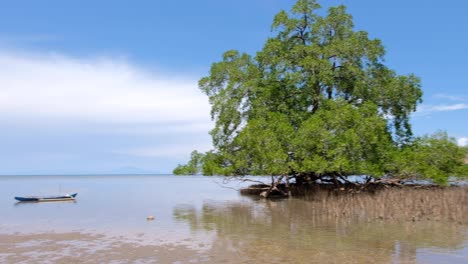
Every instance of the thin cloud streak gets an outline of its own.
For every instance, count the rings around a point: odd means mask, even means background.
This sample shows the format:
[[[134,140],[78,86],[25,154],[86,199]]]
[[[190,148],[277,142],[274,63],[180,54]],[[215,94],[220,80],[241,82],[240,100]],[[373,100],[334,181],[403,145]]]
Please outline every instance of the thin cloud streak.
[[[421,105],[416,112],[416,114],[427,114],[437,112],[441,112],[454,111],[468,109],[468,104],[460,103],[459,104],[439,105]]]
[[[439,105],[431,107],[431,110],[436,111],[453,111],[465,109],[468,109],[468,104],[455,104],[453,105]]]
[[[447,95],[445,94],[437,94],[433,96],[436,98],[438,98],[445,99],[453,101],[467,101],[468,99],[468,97],[464,96]]]

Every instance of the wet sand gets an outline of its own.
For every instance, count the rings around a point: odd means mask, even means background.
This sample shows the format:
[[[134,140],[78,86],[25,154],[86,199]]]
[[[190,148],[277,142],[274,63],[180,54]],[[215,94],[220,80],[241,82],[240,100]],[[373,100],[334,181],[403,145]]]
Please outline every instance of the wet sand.
[[[0,263],[240,263],[234,252],[227,250],[223,252],[216,252],[216,249],[204,250],[197,250],[184,246],[171,244],[157,245],[146,245],[142,243],[128,241],[122,237],[109,237],[105,235],[89,234],[76,232],[66,233],[49,233],[27,234],[14,233],[16,234],[0,234]]]
[[[293,244],[287,245],[269,240],[237,238],[223,239],[219,237],[208,247],[195,241],[185,241],[193,244],[189,246],[157,242],[153,244],[140,234],[140,240],[131,239],[123,236],[113,237],[107,235],[76,232],[62,233],[49,232],[45,233],[24,234],[20,233],[6,234],[0,234],[0,263],[124,263],[275,263],[397,263],[466,263],[466,256],[434,251],[424,253],[422,258],[417,259],[412,253],[404,251],[396,252],[382,245],[381,249],[369,249],[360,245],[345,247],[325,241],[315,247],[301,247]]]

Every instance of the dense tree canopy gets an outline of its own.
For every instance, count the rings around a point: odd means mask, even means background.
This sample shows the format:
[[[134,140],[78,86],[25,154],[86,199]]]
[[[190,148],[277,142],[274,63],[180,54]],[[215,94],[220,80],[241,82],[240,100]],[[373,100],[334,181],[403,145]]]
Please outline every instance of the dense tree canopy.
[[[423,97],[419,78],[413,75],[399,75],[384,64],[385,50],[380,40],[369,37],[367,32],[355,30],[351,16],[344,6],[331,7],[323,17],[316,12],[321,6],[314,0],[298,0],[290,12],[282,11],[275,16],[272,26],[275,35],[267,40],[262,50],[253,56],[233,50],[224,53],[221,61],[213,64],[208,76],[201,79],[199,83],[200,89],[207,95],[212,106],[211,114],[216,126],[211,132],[214,149],[203,157],[201,168],[204,174],[243,175],[289,175],[298,182],[305,178],[311,180],[360,174],[371,175],[375,177],[408,175],[434,178],[441,182],[460,165],[459,156],[446,152],[443,157],[430,157],[425,154],[435,149],[437,154],[446,151],[458,151],[456,144],[445,135],[418,139],[413,139],[409,117]],[[414,162],[429,162],[435,169],[428,169],[428,163],[413,167]]]

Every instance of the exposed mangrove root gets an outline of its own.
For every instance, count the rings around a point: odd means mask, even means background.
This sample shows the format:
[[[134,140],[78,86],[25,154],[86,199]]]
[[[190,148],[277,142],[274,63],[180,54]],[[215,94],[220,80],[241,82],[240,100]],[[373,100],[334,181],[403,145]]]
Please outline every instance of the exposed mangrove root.
[[[421,188],[417,186],[383,187],[372,192],[351,193],[351,189],[337,190],[331,185],[317,184],[306,187],[292,188],[293,195],[302,195],[300,201],[276,201],[265,199],[259,204],[266,205],[274,204],[273,209],[277,211],[277,215],[287,214],[292,211],[305,216],[299,219],[309,219],[311,223],[348,223],[376,221],[407,221],[411,222],[432,221],[439,221],[468,225],[468,186],[455,186],[447,187],[433,186]],[[296,206],[301,206],[298,210]]]
[[[433,189],[445,188],[438,185],[426,184],[409,184],[397,179],[380,179],[372,181],[368,179],[362,183],[351,182],[343,178],[341,181],[335,181],[331,179],[322,180],[320,183],[316,182],[308,183],[304,182],[296,183],[298,182],[291,183],[289,182],[290,178],[285,176],[276,178],[272,178],[271,184],[267,184],[259,181],[255,181],[255,184],[240,190],[240,193],[244,195],[257,195],[264,198],[285,198],[295,196],[302,196],[306,194],[310,194],[311,190],[316,190],[317,188],[335,193],[340,193],[357,194],[362,192],[365,193],[374,193],[380,190],[392,188]]]

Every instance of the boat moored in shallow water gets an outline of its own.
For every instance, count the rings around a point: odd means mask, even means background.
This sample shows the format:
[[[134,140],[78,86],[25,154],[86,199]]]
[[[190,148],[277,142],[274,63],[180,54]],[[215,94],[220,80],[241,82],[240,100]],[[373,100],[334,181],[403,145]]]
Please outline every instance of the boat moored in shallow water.
[[[64,201],[73,201],[77,195],[77,193],[72,193],[74,194],[67,194],[59,196],[35,196],[19,197],[15,197],[15,200],[17,200],[21,202],[45,202]]]

